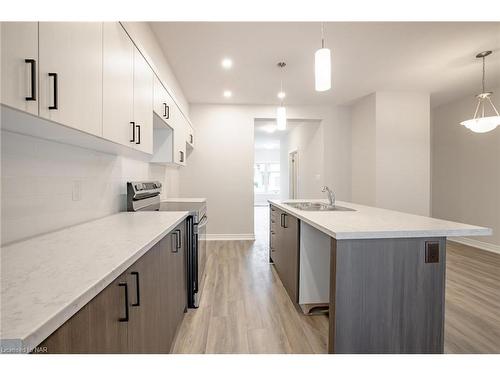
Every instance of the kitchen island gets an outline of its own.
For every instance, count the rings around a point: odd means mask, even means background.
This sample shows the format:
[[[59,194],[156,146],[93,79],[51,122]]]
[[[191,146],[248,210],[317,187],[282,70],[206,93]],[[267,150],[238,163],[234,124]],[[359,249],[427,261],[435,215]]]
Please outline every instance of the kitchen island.
[[[270,200],[270,257],[285,288],[294,303],[298,306],[299,298],[301,224],[305,223],[330,237],[329,252],[329,353],[442,353],[444,348],[444,317],[446,238],[451,236],[490,235],[492,229],[338,201],[338,205],[347,209],[343,211],[305,211],[287,204],[301,200],[287,201]]]

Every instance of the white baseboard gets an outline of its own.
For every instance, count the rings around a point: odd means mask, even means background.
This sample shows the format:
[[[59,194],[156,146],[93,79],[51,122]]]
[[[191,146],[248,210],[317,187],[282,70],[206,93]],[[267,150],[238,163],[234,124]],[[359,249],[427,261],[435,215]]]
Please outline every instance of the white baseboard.
[[[498,245],[493,244],[480,241],[472,239],[465,237],[450,237],[452,238],[448,238],[448,241],[454,242],[478,248],[482,250],[488,251],[500,254],[500,246]]]
[[[252,232],[252,234],[207,234],[206,236],[208,241],[231,241],[244,240],[253,241],[255,240],[255,236]]]

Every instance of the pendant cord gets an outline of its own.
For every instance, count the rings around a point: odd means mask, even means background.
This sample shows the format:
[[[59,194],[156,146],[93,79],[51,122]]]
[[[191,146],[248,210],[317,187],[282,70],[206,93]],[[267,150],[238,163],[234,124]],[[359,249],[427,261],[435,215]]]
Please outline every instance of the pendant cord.
[[[322,22],[321,25],[321,48],[325,48],[324,31],[324,22]]]
[[[482,75],[482,93],[486,92],[485,91],[485,56],[482,57],[483,62]]]

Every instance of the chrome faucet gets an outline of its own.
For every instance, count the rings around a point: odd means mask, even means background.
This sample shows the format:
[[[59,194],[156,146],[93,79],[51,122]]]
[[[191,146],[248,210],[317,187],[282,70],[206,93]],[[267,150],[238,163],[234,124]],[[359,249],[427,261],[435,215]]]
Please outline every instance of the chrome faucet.
[[[335,195],[333,191],[328,187],[327,186],[323,186],[322,188],[322,192],[327,192],[330,206],[335,207]]]

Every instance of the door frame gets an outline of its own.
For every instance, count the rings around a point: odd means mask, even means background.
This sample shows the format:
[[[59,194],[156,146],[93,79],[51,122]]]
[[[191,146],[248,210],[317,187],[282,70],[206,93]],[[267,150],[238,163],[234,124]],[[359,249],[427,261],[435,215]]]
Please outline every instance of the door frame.
[[[288,152],[288,193],[289,199],[298,199],[299,191],[298,186],[299,188],[299,172],[298,174],[299,166],[299,149],[293,149]],[[293,167],[291,166],[293,162]]]

